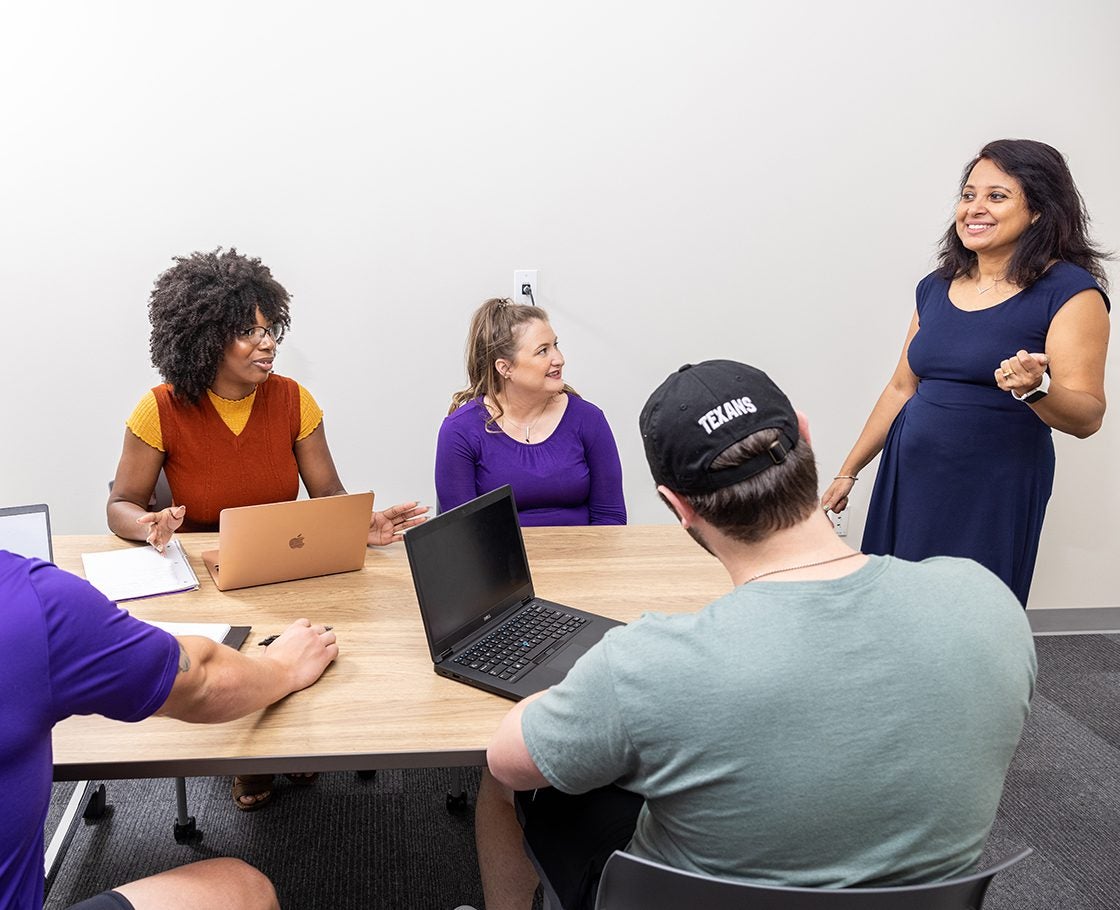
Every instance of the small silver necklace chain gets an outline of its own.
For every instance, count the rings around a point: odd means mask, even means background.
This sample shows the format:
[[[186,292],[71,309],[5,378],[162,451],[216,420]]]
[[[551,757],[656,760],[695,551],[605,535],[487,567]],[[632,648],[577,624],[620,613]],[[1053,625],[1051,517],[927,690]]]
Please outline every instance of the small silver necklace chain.
[[[856,551],[851,553],[815,562],[765,571],[757,574],[748,579],[744,584],[748,584],[766,576],[813,567],[819,566],[843,560],[857,556],[862,555],[861,551]]]
[[[508,415],[503,415],[501,422],[504,428],[506,422],[511,423],[515,428],[523,429],[525,434],[524,441],[529,444],[531,430],[540,422],[551,403],[551,397],[544,405],[534,420],[528,424],[519,424],[508,418]]]
[[[976,286],[978,294],[982,295],[990,291],[1000,283],[1005,280],[1006,276],[992,279],[993,283],[985,288],[980,288],[980,283],[979,272],[976,282]]]

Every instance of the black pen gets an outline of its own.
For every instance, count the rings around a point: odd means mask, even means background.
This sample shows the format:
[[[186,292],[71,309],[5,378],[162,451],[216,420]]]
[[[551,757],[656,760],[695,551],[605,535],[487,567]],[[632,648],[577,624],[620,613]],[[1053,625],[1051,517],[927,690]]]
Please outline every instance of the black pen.
[[[267,637],[258,642],[258,645],[266,647],[274,642],[280,637],[278,634],[274,634]],[[331,631],[334,627],[330,625],[324,625],[324,631]]]

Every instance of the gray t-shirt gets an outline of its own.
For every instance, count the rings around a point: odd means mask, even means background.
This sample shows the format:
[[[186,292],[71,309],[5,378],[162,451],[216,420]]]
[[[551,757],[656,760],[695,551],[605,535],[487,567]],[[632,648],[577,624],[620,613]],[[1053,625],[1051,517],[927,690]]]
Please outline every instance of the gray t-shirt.
[[[762,582],[744,585],[694,614],[648,614],[629,626],[614,629],[576,664],[564,681],[525,709],[521,728],[530,754],[543,775],[562,792],[580,793],[612,782],[647,798],[629,849],[638,855],[707,874],[814,887],[935,880],[959,873],[977,860],[994,819],[1006,772],[1028,712],[1037,665],[1025,612],[1008,588],[986,569],[966,559],[936,558],[913,564],[890,557],[874,557],[850,576],[828,581]]]

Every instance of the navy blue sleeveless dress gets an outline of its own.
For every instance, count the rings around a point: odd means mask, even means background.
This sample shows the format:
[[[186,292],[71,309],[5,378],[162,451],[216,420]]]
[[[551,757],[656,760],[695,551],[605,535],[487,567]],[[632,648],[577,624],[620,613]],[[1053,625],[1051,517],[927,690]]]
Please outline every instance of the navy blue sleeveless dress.
[[[1052,490],[1055,457],[1050,428],[1029,407],[998,388],[993,375],[1002,360],[1022,349],[1042,353],[1051,320],[1064,303],[1082,290],[1100,289],[1088,271],[1062,261],[1052,266],[1035,284],[998,305],[979,311],[961,311],[948,300],[949,282],[932,273],[919,283],[916,294],[920,328],[910,343],[908,361],[920,381],[916,392],[901,410],[889,430],[873,490],[862,545],[865,553],[893,555],[912,561],[940,555],[973,558],[1003,579],[1025,606],[1030,588],[1046,506]]]

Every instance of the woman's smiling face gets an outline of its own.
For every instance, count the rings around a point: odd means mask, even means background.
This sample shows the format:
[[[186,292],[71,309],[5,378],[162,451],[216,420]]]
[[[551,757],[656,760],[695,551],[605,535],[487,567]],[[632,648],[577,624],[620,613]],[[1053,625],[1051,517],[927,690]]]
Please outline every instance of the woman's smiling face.
[[[1027,203],[1026,195],[1019,181],[1004,172],[990,160],[982,159],[972,168],[958,203],[956,215],[956,231],[963,245],[969,250],[980,255],[1010,256],[1023,233],[1031,226],[1034,216]]]
[[[555,394],[564,390],[563,370],[565,360],[559,349],[556,335],[549,323],[539,319],[534,319],[519,327],[517,353],[504,374],[506,383],[514,386],[521,392]]]

